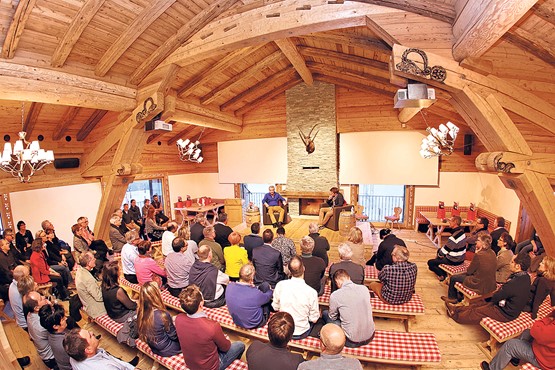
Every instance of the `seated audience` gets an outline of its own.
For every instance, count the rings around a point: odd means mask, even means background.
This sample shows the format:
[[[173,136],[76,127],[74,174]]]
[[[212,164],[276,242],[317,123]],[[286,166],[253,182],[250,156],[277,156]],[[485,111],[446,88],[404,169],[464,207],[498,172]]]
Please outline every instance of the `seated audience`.
[[[77,223],[72,226],[71,230],[73,235],[73,245],[77,261],[79,261],[80,256],[84,253],[90,251],[89,244],[83,235],[83,228]]]
[[[533,253],[533,255],[538,256],[542,254],[545,250],[539,236],[535,230],[531,239],[524,241],[513,247],[515,254],[522,253]]]
[[[187,253],[188,245],[184,239],[178,237],[178,238],[173,239],[172,244],[173,252],[169,253],[165,261],[165,265],[167,276],[168,290],[173,296],[178,297],[182,289],[189,285],[189,275],[191,267],[195,261],[195,257]]]
[[[285,210],[284,206],[288,203],[280,194],[275,192],[275,186],[269,186],[269,192],[265,194],[262,202],[266,207],[269,216],[272,223],[273,227],[279,227],[283,225],[285,214]],[[275,218],[274,211],[279,211],[279,217],[277,221]]]
[[[10,248],[9,243],[4,239],[0,239],[0,299],[7,301],[9,298],[8,290],[9,292],[9,287],[12,281],[12,273],[13,269],[17,266],[13,253]]]
[[[149,281],[156,281],[161,286],[163,285],[163,281],[167,276],[165,269],[158,264],[150,255],[151,249],[151,242],[145,240],[139,242],[137,246],[139,256],[134,260],[134,265],[138,283],[141,285]]]
[[[119,224],[118,230],[119,229],[121,235],[126,235],[124,234],[131,230],[127,227],[125,223],[121,222]],[[112,216],[117,216],[121,219],[123,219],[123,213],[122,209],[116,208],[118,209],[115,209]]]
[[[478,236],[478,234],[483,233],[490,234],[488,229],[489,225],[489,220],[485,217],[479,217],[476,221],[476,226],[474,230],[466,237],[467,247],[467,253],[470,252],[474,253]]]
[[[70,357],[70,363],[73,370],[109,369],[126,370],[134,370],[139,361],[138,357],[127,363],[111,355],[103,349],[99,347],[99,339],[91,332],[87,330],[78,328],[74,328],[67,333],[63,341],[63,345],[65,350]]]
[[[130,299],[125,289],[121,288],[118,283],[119,271],[119,266],[117,261],[112,261],[107,264],[103,270],[102,277],[102,296],[107,314],[110,318],[119,323],[125,324],[117,333],[117,339],[119,343],[125,343],[134,348],[135,344],[134,339],[130,337],[130,331],[129,322],[136,317],[137,303]]]
[[[314,248],[314,241],[310,236],[306,236],[301,239],[300,244],[301,252],[302,252],[301,256],[305,270],[304,273],[304,279],[307,284],[318,292],[319,297],[323,294],[324,290],[325,282],[324,278],[325,274],[326,266],[324,262],[321,258],[311,255]]]
[[[165,256],[172,252],[172,242],[176,236],[175,236],[178,226],[176,222],[169,222],[167,226],[167,228],[162,235],[162,254]]]
[[[131,199],[130,203],[129,214],[130,217],[132,222],[141,229],[143,225],[142,224],[142,217],[140,208],[138,207],[135,199]]]
[[[491,236],[487,234],[480,234],[476,243],[475,255],[466,272],[454,275],[450,277],[448,292],[448,296],[442,296],[441,299],[450,303],[457,303],[462,300],[455,287],[456,282],[462,283],[467,288],[475,292],[480,295],[486,295],[496,290],[496,269],[497,261],[495,253],[491,248]]]
[[[123,233],[121,228],[122,224],[122,218],[117,215],[113,215],[110,219],[110,225],[109,236],[113,251],[119,253],[120,253],[123,246],[126,242],[125,237],[124,238],[125,233]]]
[[[301,363],[298,368],[298,370],[313,370],[330,369],[353,370],[362,370],[362,365],[358,359],[342,356],[341,353],[345,345],[346,338],[344,333],[338,325],[328,324],[322,328],[320,335],[320,340],[321,354],[319,358]]]
[[[510,263],[514,256],[513,252],[514,246],[514,242],[511,236],[507,233],[503,233],[500,237],[498,241],[498,245],[500,249],[497,255],[496,262],[497,260],[496,269],[496,283],[505,283],[510,275],[511,273]]]
[[[191,258],[195,258],[196,260],[196,254],[198,250],[198,246],[196,242],[191,238],[191,235],[190,230],[188,226],[184,226],[179,228],[177,232],[177,236],[178,238],[182,238],[188,246],[187,249],[187,255]]]
[[[531,287],[531,292],[529,300],[524,311],[530,312],[533,319],[537,319],[537,314],[539,307],[543,302],[547,296],[550,296],[551,306],[555,306],[555,258],[551,256],[545,256],[541,262],[538,270],[538,274]]]
[[[162,225],[168,222],[169,218],[164,214],[164,210],[162,205],[157,194],[154,194],[152,200],[151,205],[155,210],[156,219],[156,223]]]
[[[208,226],[208,223],[205,215],[201,213],[196,214],[196,215],[194,219],[194,223],[190,226],[190,229],[191,239],[197,243],[197,245],[199,244],[202,239],[204,239],[204,236],[203,231],[206,226]]]
[[[231,245],[228,239],[230,234],[233,232],[233,229],[227,225],[228,219],[227,213],[223,212],[218,214],[217,221],[214,225],[215,236],[214,240],[224,249]]]
[[[48,258],[49,260],[49,264],[53,266],[54,262],[59,264],[61,260],[65,266],[67,266],[68,272],[74,269],[75,262],[71,253],[71,249],[67,243],[61,241],[56,235],[54,226],[49,220],[44,220],[41,224],[42,229],[44,230],[47,236],[46,241],[47,246],[46,247],[49,254]]]
[[[427,262],[429,270],[435,273],[440,281],[444,281],[447,276],[446,272],[439,267],[440,264],[455,265],[459,265],[463,263],[465,259],[466,247],[466,238],[464,230],[464,227],[461,227],[461,218],[458,216],[452,216],[449,221],[449,225],[452,230],[452,234],[448,239],[447,243],[443,247],[437,251],[437,255],[435,259],[428,260]]]
[[[524,331],[518,338],[511,339],[505,342],[489,364],[485,360],[481,364],[481,370],[501,370],[506,368],[509,362],[514,363],[525,362],[529,363],[535,367],[547,370],[554,368],[555,360],[555,310],[551,314],[541,320],[535,321],[531,328]]]
[[[326,237],[319,235],[319,229],[318,224],[313,222],[309,224],[309,232],[308,236],[314,240],[315,244],[313,252],[313,255],[322,258],[328,267],[329,261],[328,255],[327,253],[330,249],[330,244]]]
[[[41,238],[37,238],[33,241],[32,248],[32,253],[30,258],[31,272],[34,279],[37,284],[45,284],[51,282],[53,283],[53,289],[58,295],[61,300],[66,300],[70,297],[67,288],[60,275],[49,267],[46,257],[46,247]]]
[[[128,230],[137,229],[135,230],[140,230],[140,226],[133,221],[131,212],[130,211],[129,205],[130,204],[127,203],[123,204],[122,215],[122,224],[125,225]]]
[[[288,343],[291,339],[295,328],[294,320],[290,314],[286,312],[278,312],[273,315],[268,322],[268,331],[269,343],[264,343],[254,339],[248,349],[246,355],[249,370],[297,370],[298,365],[304,361],[302,355],[297,353],[291,353],[287,348]]]
[[[26,223],[20,219],[17,224],[18,231],[15,236],[16,246],[19,253],[20,257],[19,256],[20,261],[25,261],[29,259],[31,252],[32,254],[31,246],[34,239],[31,231],[26,229]]]
[[[251,234],[244,237],[244,241],[243,245],[247,252],[248,257],[252,262],[252,250],[255,248],[264,244],[262,237],[259,235],[260,231],[260,223],[256,222],[251,225]]]
[[[155,219],[155,214],[156,212],[154,207],[150,207],[147,212],[145,220],[145,231],[150,241],[160,241],[162,236],[162,232],[166,230],[166,228],[162,226],[158,226]]]
[[[379,237],[383,241],[379,244],[377,252],[373,256],[366,264],[371,265],[375,264],[376,269],[382,270],[384,266],[393,264],[392,254],[393,250],[397,245],[401,246],[406,247],[406,243],[395,235],[391,233],[391,230],[386,228],[387,229],[381,229],[379,233]]]
[[[340,269],[347,271],[353,283],[363,285],[365,277],[364,267],[359,264],[353,262],[352,259],[353,254],[351,249],[348,243],[342,243],[338,245],[338,253],[340,258],[340,262],[333,263],[330,267],[329,272],[329,276],[331,283],[331,293],[338,289],[333,278],[333,274]]]
[[[12,255],[16,265],[19,265],[28,262],[29,256],[31,252],[30,247],[29,249],[25,248],[20,250],[15,240],[15,236],[13,230],[10,228],[5,228],[3,234],[4,240],[7,244],[8,249]]]
[[[70,273],[69,265],[60,245],[59,240],[55,235],[53,229],[48,229],[48,232],[44,231],[38,231],[36,235],[35,240],[41,241],[46,244],[43,253],[50,268],[56,272],[61,279],[63,286],[67,288],[71,282],[73,285],[73,279]],[[36,278],[37,283],[41,283]],[[48,222],[46,225],[50,225]]]
[[[463,324],[479,324],[480,320],[485,317],[489,317],[500,322],[508,322],[517,318],[524,308],[529,298],[531,282],[527,270],[530,264],[530,257],[526,254],[519,254],[512,258],[511,267],[513,272],[506,283],[498,290],[493,295],[490,302],[483,300],[473,303],[468,306],[454,306],[453,304],[446,302],[447,314],[457,322]]]
[[[276,311],[288,312],[293,318],[295,322],[295,327],[293,339],[300,339],[312,336],[317,337],[319,332],[319,325],[314,325],[319,321],[320,315],[317,292],[314,289],[307,285],[303,277],[304,273],[304,267],[302,259],[295,255],[290,261],[288,268],[292,275],[291,279],[278,282],[275,288],[272,306]]]
[[[72,370],[69,356],[63,346],[63,341],[67,332],[69,332],[67,318],[65,314],[65,310],[63,305],[56,303],[52,305],[47,304],[42,306],[38,312],[41,326],[48,331],[48,342],[52,350],[54,358],[60,370]]]
[[[365,255],[365,248],[363,242],[363,234],[360,228],[356,227],[352,227],[349,232],[348,237],[347,243],[351,249],[353,254],[352,259],[353,262],[358,264],[364,267],[366,264],[367,259]]]
[[[490,234],[492,238],[492,250],[497,254],[499,251],[498,241],[500,237],[503,233],[509,233],[509,232],[505,227],[505,219],[502,217],[497,217],[494,222],[494,229]]]
[[[57,369],[57,366],[53,351],[48,340],[48,331],[41,325],[38,313],[41,308],[46,305],[50,305],[50,302],[41,294],[35,291],[31,291],[23,297],[23,306],[26,317],[29,336],[37,351],[39,356],[47,367],[50,369]]]
[[[341,327],[345,333],[346,337],[346,346],[353,348],[368,344],[373,339],[375,328],[372,315],[372,308],[370,302],[370,295],[366,286],[354,284],[345,270],[339,269],[333,277],[339,289],[330,294],[329,311],[323,311],[323,318],[325,323],[332,323]]]
[[[275,249],[280,252],[283,261],[284,271],[288,274],[287,266],[290,260],[296,253],[296,248],[294,243],[292,239],[285,237],[285,228],[281,226],[276,229],[276,238],[273,239],[271,246]]]
[[[153,352],[158,355],[164,357],[170,357],[180,353],[181,351],[176,331],[172,319],[163,302],[158,285],[154,282],[146,282],[141,288],[139,295],[139,303],[137,311],[137,319],[139,338],[148,344]]]
[[[239,271],[243,265],[249,262],[246,250],[238,244],[241,242],[241,235],[236,232],[232,232],[228,238],[231,245],[224,249],[225,269],[225,273],[229,276],[231,281],[239,281]]]
[[[264,326],[268,319],[270,311],[270,304],[273,294],[268,283],[263,283],[257,287],[253,284],[255,272],[254,265],[246,263],[242,266],[239,273],[240,277],[239,282],[229,284],[226,293],[226,299],[228,310],[236,325],[247,329],[251,329]]]
[[[121,253],[121,261],[123,272],[124,278],[131,283],[138,284],[134,263],[137,258],[138,258],[139,254],[137,246],[141,241],[138,234],[136,230],[131,230],[126,233],[126,243],[123,247]]]
[[[208,245],[200,245],[198,253],[198,260],[195,261],[192,266],[189,273],[189,284],[196,284],[199,288],[203,295],[205,306],[211,308],[221,307],[226,303],[224,294],[225,290],[224,286],[229,283],[229,277],[218,269],[210,262],[212,259],[212,251]]]
[[[203,311],[204,303],[203,294],[198,286],[194,285],[190,285],[181,292],[180,297],[181,305],[185,312],[176,316],[175,325],[181,347],[182,352],[186,354],[185,359],[185,363],[190,370],[224,370],[236,359],[241,358],[245,348],[245,344],[239,341],[231,343],[225,336],[219,323],[207,318]],[[209,252],[208,247],[200,247],[199,254],[203,251]]]
[[[143,221],[145,220],[149,209],[151,207],[150,200],[151,199],[145,198],[143,203],[142,212]]]
[[[273,248],[272,248],[271,243],[273,239],[273,233],[271,229],[266,229],[263,233],[263,238],[264,244],[253,249],[253,262],[256,272],[254,281],[256,285],[262,284],[264,282],[268,282],[273,289],[278,282],[285,278],[281,253]]]
[[[379,282],[372,282],[369,287],[377,295],[379,299],[389,304],[397,305],[409,302],[415,292],[415,286],[417,275],[417,268],[416,264],[408,261],[410,255],[408,248],[401,246],[396,246],[392,252],[393,264],[385,266],[378,274]]]
[[[9,287],[9,302],[12,310],[14,314],[17,325],[23,329],[27,331],[27,325],[25,317],[23,310],[23,306],[22,297],[30,291],[34,289],[34,280],[29,276],[30,272],[28,266],[20,265],[15,267],[13,271],[13,279]],[[18,289],[18,284],[26,277],[30,277],[33,282],[32,288],[28,291],[25,291],[22,295]]]
[[[215,230],[213,226],[208,226],[203,229],[204,236],[203,240],[199,243],[199,247],[205,245],[209,246],[212,251],[212,260],[210,261],[217,269],[221,271],[225,271],[225,259],[221,245],[214,239],[216,235]]]
[[[76,286],[78,295],[85,311],[90,317],[94,319],[102,315],[106,314],[106,310],[104,304],[102,292],[98,282],[93,275],[92,272],[95,266],[95,259],[92,253],[89,251],[81,255],[79,260],[80,266],[76,273]]]

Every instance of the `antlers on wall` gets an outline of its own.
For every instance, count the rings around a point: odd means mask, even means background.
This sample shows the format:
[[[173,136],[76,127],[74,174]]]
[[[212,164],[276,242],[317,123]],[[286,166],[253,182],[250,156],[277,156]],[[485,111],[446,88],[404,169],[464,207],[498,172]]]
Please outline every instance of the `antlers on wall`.
[[[314,141],[319,131],[319,130],[315,132],[313,137],[312,134],[315,128],[320,124],[318,123],[313,126],[310,131],[308,135],[305,135],[300,127],[298,125],[299,131],[299,135],[301,138],[305,146],[305,148],[308,154],[314,153],[315,149],[315,145]]]

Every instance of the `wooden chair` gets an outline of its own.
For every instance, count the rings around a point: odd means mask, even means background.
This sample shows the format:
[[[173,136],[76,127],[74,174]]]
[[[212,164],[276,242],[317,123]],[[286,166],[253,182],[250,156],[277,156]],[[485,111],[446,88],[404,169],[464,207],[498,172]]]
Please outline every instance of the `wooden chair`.
[[[0,299],[0,317],[3,318],[5,323],[12,322],[13,320],[12,318],[7,315],[4,311],[5,306],[5,302],[4,301]]]
[[[386,220],[384,227],[387,228],[388,223],[391,223],[391,227],[392,229],[396,223],[398,225],[398,229],[400,229],[400,222],[399,222],[401,217],[402,209],[401,207],[395,207],[394,210],[394,215],[390,216],[385,216],[385,220]]]

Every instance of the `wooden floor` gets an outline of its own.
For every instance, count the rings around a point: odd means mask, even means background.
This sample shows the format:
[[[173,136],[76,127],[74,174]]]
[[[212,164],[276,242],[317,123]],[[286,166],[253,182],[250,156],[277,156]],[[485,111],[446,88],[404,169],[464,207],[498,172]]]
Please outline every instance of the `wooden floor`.
[[[487,340],[486,332],[480,326],[462,326],[447,317],[441,295],[446,295],[447,287],[443,284],[439,283],[434,274],[427,270],[426,261],[435,256],[435,249],[425,235],[414,230],[394,230],[395,234],[405,241],[411,253],[411,260],[417,264],[419,270],[416,287],[417,291],[423,299],[426,309],[426,315],[418,317],[411,325],[411,332],[435,332],[439,344],[442,356],[442,362],[438,365],[422,368],[427,369],[479,369],[479,363],[486,359],[475,343]],[[18,357],[28,355],[32,357],[32,365],[26,368],[30,370],[45,370],[46,368],[40,360],[26,333],[13,323],[4,324],[7,334],[14,351]],[[137,352],[117,343],[113,337],[96,326],[81,322],[82,326],[86,326],[96,333],[104,334],[101,340],[101,346],[113,354],[125,360],[131,359]],[[308,224],[314,220],[295,218],[290,224],[286,225],[286,235],[294,240],[298,246],[299,239],[308,234]],[[328,239],[332,247],[330,254],[330,261],[338,260],[337,245],[346,239],[336,232],[326,229],[320,233]],[[401,321],[381,319],[375,321],[377,329],[404,331]],[[365,364],[364,369],[396,369],[401,368],[390,365],[372,364]],[[138,366],[142,370],[150,369],[153,361],[143,356]],[[243,223],[233,229],[245,235],[250,232]],[[250,340],[230,333],[231,340],[241,340],[248,344]],[[379,243],[378,236],[374,234],[374,243]]]

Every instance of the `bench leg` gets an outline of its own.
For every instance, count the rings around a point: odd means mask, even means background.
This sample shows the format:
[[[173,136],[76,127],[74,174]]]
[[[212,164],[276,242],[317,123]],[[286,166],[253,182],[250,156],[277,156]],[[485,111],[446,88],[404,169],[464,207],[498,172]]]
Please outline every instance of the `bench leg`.
[[[479,343],[477,344],[480,349],[486,356],[490,361],[496,354],[498,350],[499,346],[499,344],[496,339],[490,336],[490,338],[488,341]]]

